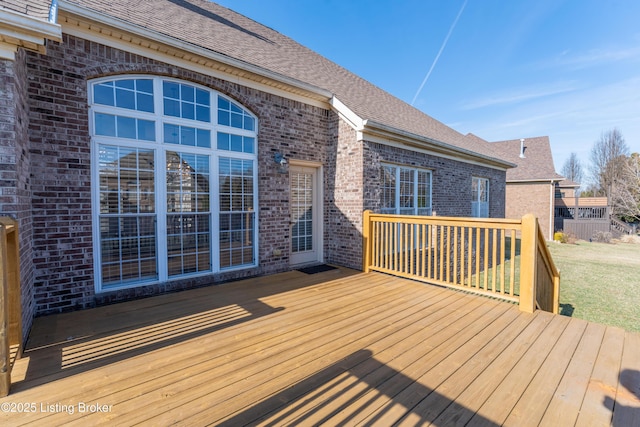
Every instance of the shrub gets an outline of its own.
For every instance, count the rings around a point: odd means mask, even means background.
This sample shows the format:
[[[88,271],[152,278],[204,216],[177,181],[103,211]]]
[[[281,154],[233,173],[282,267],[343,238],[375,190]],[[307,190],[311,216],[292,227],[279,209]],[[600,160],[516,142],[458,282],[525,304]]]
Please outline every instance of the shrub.
[[[602,243],[611,243],[612,238],[612,234],[610,232],[596,231],[592,236],[591,240],[595,242]]]
[[[560,231],[554,233],[553,240],[559,242],[563,242],[564,238],[564,233]]]

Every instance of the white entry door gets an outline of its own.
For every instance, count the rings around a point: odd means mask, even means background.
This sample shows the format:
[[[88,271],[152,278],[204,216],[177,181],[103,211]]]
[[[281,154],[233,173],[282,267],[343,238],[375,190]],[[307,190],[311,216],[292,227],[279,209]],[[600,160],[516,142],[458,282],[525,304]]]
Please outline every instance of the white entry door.
[[[319,177],[319,168],[292,164],[289,169],[290,178],[291,234],[291,256],[290,261],[292,265],[304,264],[322,261],[321,208]]]

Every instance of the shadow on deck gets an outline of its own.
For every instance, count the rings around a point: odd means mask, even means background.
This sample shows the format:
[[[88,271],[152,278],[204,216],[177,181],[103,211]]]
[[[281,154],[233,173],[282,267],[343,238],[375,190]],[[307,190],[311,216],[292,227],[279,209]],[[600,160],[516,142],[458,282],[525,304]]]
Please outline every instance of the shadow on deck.
[[[0,400],[4,404],[35,403],[29,413],[0,412],[2,425],[37,423],[49,425],[77,424],[160,425],[250,425],[431,424],[440,426],[470,423],[477,425],[640,425],[640,335],[546,312],[522,313],[512,304],[377,273],[361,273],[343,268],[313,275],[291,272],[36,319],[25,355],[16,365],[12,394]],[[79,411],[83,403],[102,403],[109,409],[103,412]]]

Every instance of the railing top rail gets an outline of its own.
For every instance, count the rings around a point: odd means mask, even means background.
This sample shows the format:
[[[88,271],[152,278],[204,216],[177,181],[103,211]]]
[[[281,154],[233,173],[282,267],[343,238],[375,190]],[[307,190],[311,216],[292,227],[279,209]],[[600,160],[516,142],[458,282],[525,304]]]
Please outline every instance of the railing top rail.
[[[381,214],[369,212],[369,217],[371,221],[380,221],[396,223],[403,223],[422,224],[435,223],[449,225],[494,228],[508,228],[519,229],[522,223],[521,219],[485,218],[452,217],[434,216],[397,215],[393,214]]]

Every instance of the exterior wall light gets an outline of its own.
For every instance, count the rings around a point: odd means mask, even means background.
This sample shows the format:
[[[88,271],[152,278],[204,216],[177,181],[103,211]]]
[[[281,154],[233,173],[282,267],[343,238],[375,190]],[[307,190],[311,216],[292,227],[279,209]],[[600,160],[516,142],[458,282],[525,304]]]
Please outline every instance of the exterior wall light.
[[[278,163],[278,172],[281,173],[287,173],[288,171],[288,162],[287,160],[282,153],[276,152],[274,155],[274,160],[277,165]]]

